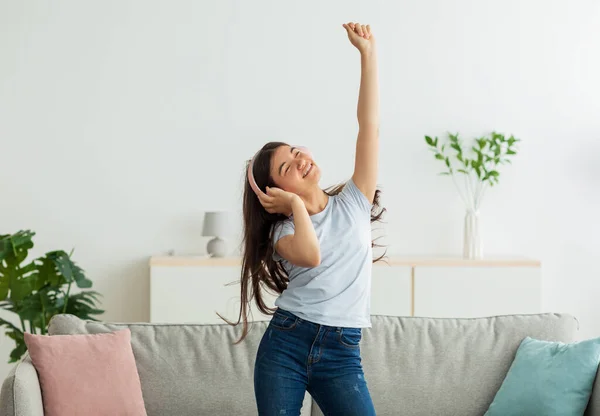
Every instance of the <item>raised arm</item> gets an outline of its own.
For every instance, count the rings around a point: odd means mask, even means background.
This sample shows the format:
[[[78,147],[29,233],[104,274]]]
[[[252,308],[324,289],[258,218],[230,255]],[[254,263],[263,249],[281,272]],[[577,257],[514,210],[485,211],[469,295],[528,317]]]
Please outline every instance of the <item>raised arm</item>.
[[[357,113],[359,128],[356,146],[355,166],[352,180],[372,204],[377,184],[379,141],[379,92],[375,40],[369,25],[361,25],[357,23],[349,23],[343,25],[347,32],[350,42],[360,51],[361,67],[361,74]]]
[[[267,194],[259,195],[261,203],[269,213],[280,213],[288,216],[293,213],[294,230],[293,234],[281,237],[275,244],[275,249],[279,255],[295,265],[302,267],[316,267],[321,263],[320,249],[320,245],[313,225],[305,205],[301,198],[297,195],[280,189],[267,187]]]

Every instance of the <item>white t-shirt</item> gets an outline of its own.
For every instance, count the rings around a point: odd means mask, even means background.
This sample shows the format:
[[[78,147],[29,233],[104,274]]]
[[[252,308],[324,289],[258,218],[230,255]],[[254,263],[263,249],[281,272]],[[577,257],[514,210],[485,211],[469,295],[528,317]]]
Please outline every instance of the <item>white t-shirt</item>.
[[[312,268],[304,268],[293,265],[274,252],[274,258],[282,263],[289,276],[288,288],[276,300],[275,305],[296,315],[303,319],[319,324],[337,327],[371,327],[370,310],[371,275],[372,267],[371,204],[350,178],[339,195],[330,196],[324,210],[310,217],[320,244],[321,262],[319,266]],[[274,244],[283,236],[295,233],[293,219],[291,218],[276,224],[274,234]]]

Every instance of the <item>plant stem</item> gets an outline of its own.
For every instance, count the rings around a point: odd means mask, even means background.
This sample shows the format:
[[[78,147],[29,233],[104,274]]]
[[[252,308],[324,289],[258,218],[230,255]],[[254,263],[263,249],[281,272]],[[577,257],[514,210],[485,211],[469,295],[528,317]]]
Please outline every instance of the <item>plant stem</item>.
[[[450,175],[460,196],[463,201],[463,202],[467,207],[468,209],[468,204],[466,199],[463,194],[457,182],[453,173],[450,174]]]
[[[469,204],[468,209],[474,209],[475,201],[475,194],[472,188],[472,185],[470,175],[465,175],[465,185],[468,191],[469,200],[470,206]]]
[[[481,185],[477,203],[477,209],[479,209],[479,205],[480,206],[483,199],[483,196],[487,188],[487,186],[485,182],[484,181]]]

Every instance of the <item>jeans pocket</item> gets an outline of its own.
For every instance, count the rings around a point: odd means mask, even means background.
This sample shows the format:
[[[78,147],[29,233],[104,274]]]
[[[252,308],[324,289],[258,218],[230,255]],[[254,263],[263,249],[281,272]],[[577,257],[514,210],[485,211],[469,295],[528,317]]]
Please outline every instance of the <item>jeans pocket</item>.
[[[341,328],[339,332],[339,342],[344,346],[348,348],[356,349],[360,347],[360,343],[362,338],[362,332],[360,328]]]
[[[281,311],[276,311],[272,317],[270,323],[271,327],[281,330],[290,330],[295,328],[298,322],[299,318],[292,315],[292,314],[280,312]]]

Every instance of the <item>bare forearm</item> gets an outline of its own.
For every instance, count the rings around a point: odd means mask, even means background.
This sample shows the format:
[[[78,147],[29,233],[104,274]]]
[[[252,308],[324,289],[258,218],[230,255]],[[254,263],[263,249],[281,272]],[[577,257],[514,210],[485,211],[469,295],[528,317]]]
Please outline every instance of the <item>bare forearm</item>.
[[[359,128],[378,128],[379,122],[379,93],[377,67],[377,60],[375,48],[373,48],[361,53],[361,76],[357,111],[357,115],[359,124]]]
[[[315,264],[320,263],[320,247],[318,239],[311,220],[303,201],[298,196],[292,203],[292,208],[294,224],[294,235],[293,242],[294,250],[301,254],[305,258],[312,259]]]

